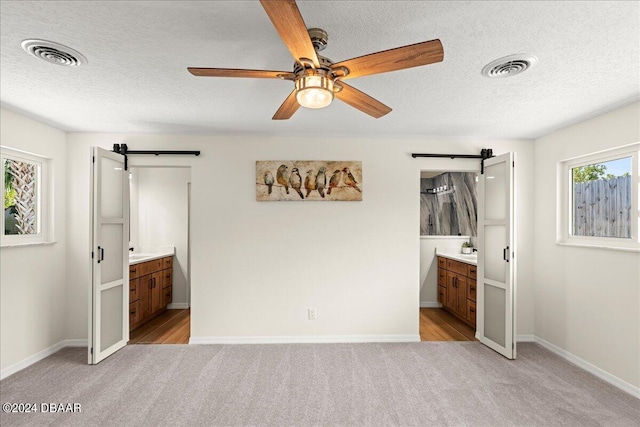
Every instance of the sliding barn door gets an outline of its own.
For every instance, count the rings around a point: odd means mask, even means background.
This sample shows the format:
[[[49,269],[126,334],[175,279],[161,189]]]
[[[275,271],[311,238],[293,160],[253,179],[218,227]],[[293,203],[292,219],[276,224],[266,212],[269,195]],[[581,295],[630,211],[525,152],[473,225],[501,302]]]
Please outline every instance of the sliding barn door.
[[[514,153],[507,153],[484,161],[484,174],[480,175],[479,188],[478,242],[477,315],[477,327],[476,336],[481,342],[509,359],[516,359],[515,326],[515,275],[514,196]]]
[[[96,147],[92,147],[92,283],[89,306],[90,321],[89,330],[89,364],[96,364],[126,345],[129,338],[129,285],[128,252],[129,230],[129,185],[128,172],[124,170],[124,156]]]

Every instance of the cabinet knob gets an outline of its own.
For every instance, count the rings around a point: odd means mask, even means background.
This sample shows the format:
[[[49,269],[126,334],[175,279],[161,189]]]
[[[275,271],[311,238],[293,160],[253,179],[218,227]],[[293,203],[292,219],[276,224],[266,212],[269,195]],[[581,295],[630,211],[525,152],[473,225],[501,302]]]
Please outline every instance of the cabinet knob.
[[[134,288],[129,291],[134,292],[136,291],[136,288]]]
[[[130,314],[135,315],[136,311],[137,310],[134,310],[130,312]]]
[[[132,269],[131,271],[130,269],[130,273],[135,273],[136,271],[136,269]]]
[[[470,309],[471,314],[472,313],[475,313],[475,309]]]

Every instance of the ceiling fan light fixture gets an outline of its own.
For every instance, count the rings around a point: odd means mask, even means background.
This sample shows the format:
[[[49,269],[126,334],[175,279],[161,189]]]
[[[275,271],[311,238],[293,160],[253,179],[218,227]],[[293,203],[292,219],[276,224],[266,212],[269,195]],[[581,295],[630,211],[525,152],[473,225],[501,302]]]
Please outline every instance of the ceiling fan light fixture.
[[[296,93],[296,99],[299,104],[304,107],[313,109],[324,108],[330,105],[334,97],[334,85],[332,80],[326,76],[318,74],[314,74],[310,75],[305,75],[298,78],[295,83]]]

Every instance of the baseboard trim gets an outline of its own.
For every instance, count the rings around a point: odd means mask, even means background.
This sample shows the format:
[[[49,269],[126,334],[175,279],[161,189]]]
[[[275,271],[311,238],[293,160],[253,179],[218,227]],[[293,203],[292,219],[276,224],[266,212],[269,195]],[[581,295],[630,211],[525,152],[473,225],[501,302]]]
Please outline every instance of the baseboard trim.
[[[65,343],[64,347],[87,347],[88,345],[88,340],[86,339],[68,339],[63,341]]]
[[[191,337],[188,343],[197,345],[204,344],[281,344],[304,343],[389,343],[420,342],[420,335],[341,335],[337,336],[222,336],[200,337]]]
[[[560,347],[545,340],[535,335],[535,342],[545,348],[564,359],[603,380],[616,387],[630,394],[635,397],[640,399],[640,387],[637,387],[606,371],[565,350]]]
[[[442,304],[436,301],[420,301],[420,308],[441,308],[442,306]]]
[[[535,335],[517,335],[516,338],[516,342],[535,342]]]
[[[168,303],[167,309],[187,309],[189,308],[189,304],[187,303],[170,303],[169,305]]]
[[[70,339],[61,341],[30,356],[5,368],[0,371],[0,380],[2,380],[36,363],[66,347],[78,347],[87,346],[87,340],[79,339]]]

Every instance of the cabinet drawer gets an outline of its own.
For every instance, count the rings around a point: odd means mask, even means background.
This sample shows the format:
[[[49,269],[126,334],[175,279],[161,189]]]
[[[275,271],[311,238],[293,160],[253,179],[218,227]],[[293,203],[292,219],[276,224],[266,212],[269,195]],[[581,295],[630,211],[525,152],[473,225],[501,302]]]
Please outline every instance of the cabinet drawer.
[[[153,273],[162,270],[163,260],[161,259],[156,259],[158,260],[154,260],[139,264],[138,263],[140,271],[139,274],[141,276]]]
[[[447,290],[446,287],[442,286],[438,286],[438,302],[442,304],[443,306],[446,305]]]
[[[129,281],[130,285],[130,294],[129,299],[130,303],[139,300],[140,296],[140,291],[139,289],[140,279],[138,278]]]
[[[140,276],[139,272],[140,268],[139,269],[140,264],[136,264],[134,265],[130,265],[129,270],[129,279],[134,279],[139,277]]]
[[[475,327],[476,323],[476,305],[475,301],[467,300],[467,320],[473,324]]]
[[[138,326],[139,321],[140,323],[142,313],[141,313],[139,300],[129,304],[129,318],[130,330]]]
[[[172,268],[170,268],[162,271],[162,287],[164,288],[168,287],[172,285]]]
[[[446,270],[442,269],[443,268],[438,268],[438,279],[437,284],[440,286],[446,286]]]
[[[167,308],[165,307],[172,302],[172,287],[167,287],[162,290],[162,304],[163,308]]]
[[[473,265],[468,265],[468,271],[466,275],[471,278],[474,279],[478,278],[477,277],[477,266]]]
[[[471,279],[467,279],[467,298],[475,302],[476,301],[476,280]]]
[[[449,259],[446,260],[447,264],[447,270],[452,271],[456,273],[461,274],[466,276],[468,272],[467,270],[468,264],[456,261]]]
[[[172,267],[173,259],[173,257],[166,257],[164,258],[163,259],[163,269],[167,269]]]
[[[438,265],[439,269],[440,268],[446,269],[447,263],[446,264],[446,259],[442,257],[437,257]]]

